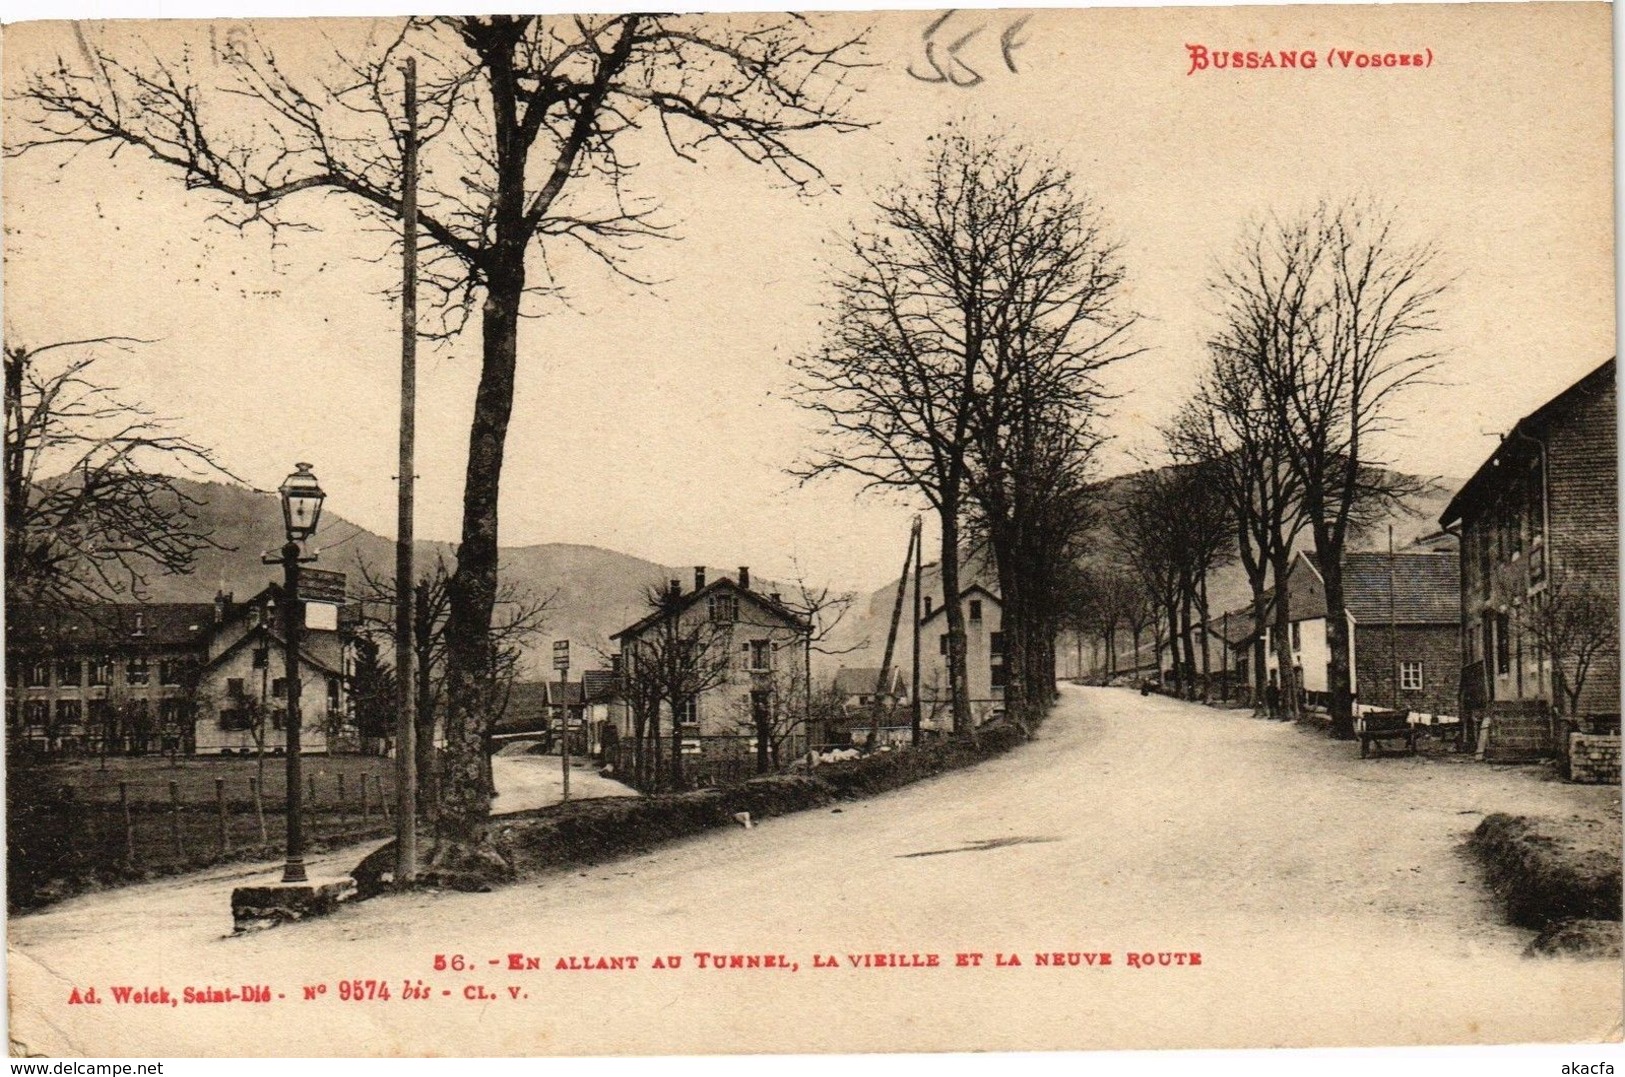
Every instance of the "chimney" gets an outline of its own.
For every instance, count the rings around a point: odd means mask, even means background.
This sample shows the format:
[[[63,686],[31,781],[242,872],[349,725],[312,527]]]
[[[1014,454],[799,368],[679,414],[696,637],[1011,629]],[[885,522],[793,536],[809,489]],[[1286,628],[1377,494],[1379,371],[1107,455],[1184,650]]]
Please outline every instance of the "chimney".
[[[694,586],[696,591],[705,589],[706,584],[706,570],[704,565],[697,565],[694,569]]]
[[[611,660],[611,672],[618,677],[622,675],[624,670],[624,658],[622,653],[616,653],[610,656]]]
[[[669,581],[669,593],[674,597],[681,593],[680,580],[673,579]]]
[[[738,581],[739,587],[743,590],[750,590],[750,576],[748,566],[740,566],[738,572]]]
[[[775,592],[770,593],[769,598],[773,603],[782,605],[782,598],[780,593],[775,591]]]
[[[227,609],[233,596],[222,590],[218,590],[214,600],[214,622],[219,625],[224,621]]]
[[[929,595],[923,596],[923,612],[927,617],[931,614],[933,606],[933,598]]]

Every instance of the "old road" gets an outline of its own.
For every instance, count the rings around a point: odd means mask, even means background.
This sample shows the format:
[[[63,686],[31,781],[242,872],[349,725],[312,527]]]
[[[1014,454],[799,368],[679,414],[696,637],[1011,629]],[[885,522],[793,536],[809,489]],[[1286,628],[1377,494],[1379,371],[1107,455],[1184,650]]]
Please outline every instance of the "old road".
[[[1070,688],[1035,742],[981,766],[883,796],[678,843],[658,851],[485,894],[418,893],[351,906],[322,921],[230,939],[226,890],[152,885],[83,898],[10,922],[11,1034],[19,1049],[58,1054],[496,1054],[1265,1046],[1596,1040],[1617,1034],[1622,998],[1617,962],[1520,957],[1530,933],[1502,925],[1461,842],[1487,811],[1566,812],[1587,798],[1615,796],[1467,763],[1401,759],[1360,762],[1354,749],[1285,725],[1120,690]],[[186,1003],[183,997],[242,991],[263,984],[270,1002]],[[98,1003],[71,1005],[73,992],[95,987]]]

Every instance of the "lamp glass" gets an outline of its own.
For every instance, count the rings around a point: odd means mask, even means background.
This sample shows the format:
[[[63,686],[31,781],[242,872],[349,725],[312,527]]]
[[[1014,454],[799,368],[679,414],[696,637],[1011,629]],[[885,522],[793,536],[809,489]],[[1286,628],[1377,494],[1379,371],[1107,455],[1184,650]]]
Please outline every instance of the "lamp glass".
[[[279,489],[281,497],[287,533],[291,541],[299,541],[309,537],[317,528],[325,495],[311,471],[311,464],[299,462],[294,473],[290,474]]]

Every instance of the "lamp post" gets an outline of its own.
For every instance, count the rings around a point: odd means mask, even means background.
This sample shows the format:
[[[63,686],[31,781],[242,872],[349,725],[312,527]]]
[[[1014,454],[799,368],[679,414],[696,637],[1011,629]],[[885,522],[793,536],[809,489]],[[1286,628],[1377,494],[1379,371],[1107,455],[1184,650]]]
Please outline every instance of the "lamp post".
[[[316,531],[325,495],[307,463],[299,463],[279,488],[287,538],[278,558],[284,570],[283,618],[287,715],[285,725],[286,759],[286,855],[283,883],[306,883],[302,821],[302,792],[299,642],[303,607],[299,597],[299,564],[316,560],[315,555],[302,555],[301,543]]]

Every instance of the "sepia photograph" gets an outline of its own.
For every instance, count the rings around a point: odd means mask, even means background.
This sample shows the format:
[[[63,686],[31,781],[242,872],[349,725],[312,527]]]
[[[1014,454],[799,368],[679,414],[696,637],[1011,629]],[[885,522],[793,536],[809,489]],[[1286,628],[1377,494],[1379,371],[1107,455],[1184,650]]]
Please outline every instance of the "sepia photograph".
[[[1601,2],[758,11],[271,14],[7,21],[3,27],[4,634],[7,1017],[12,1058],[568,1058],[1344,1049],[1553,1045],[1616,1061],[1625,1026],[1622,926],[1613,8]]]

